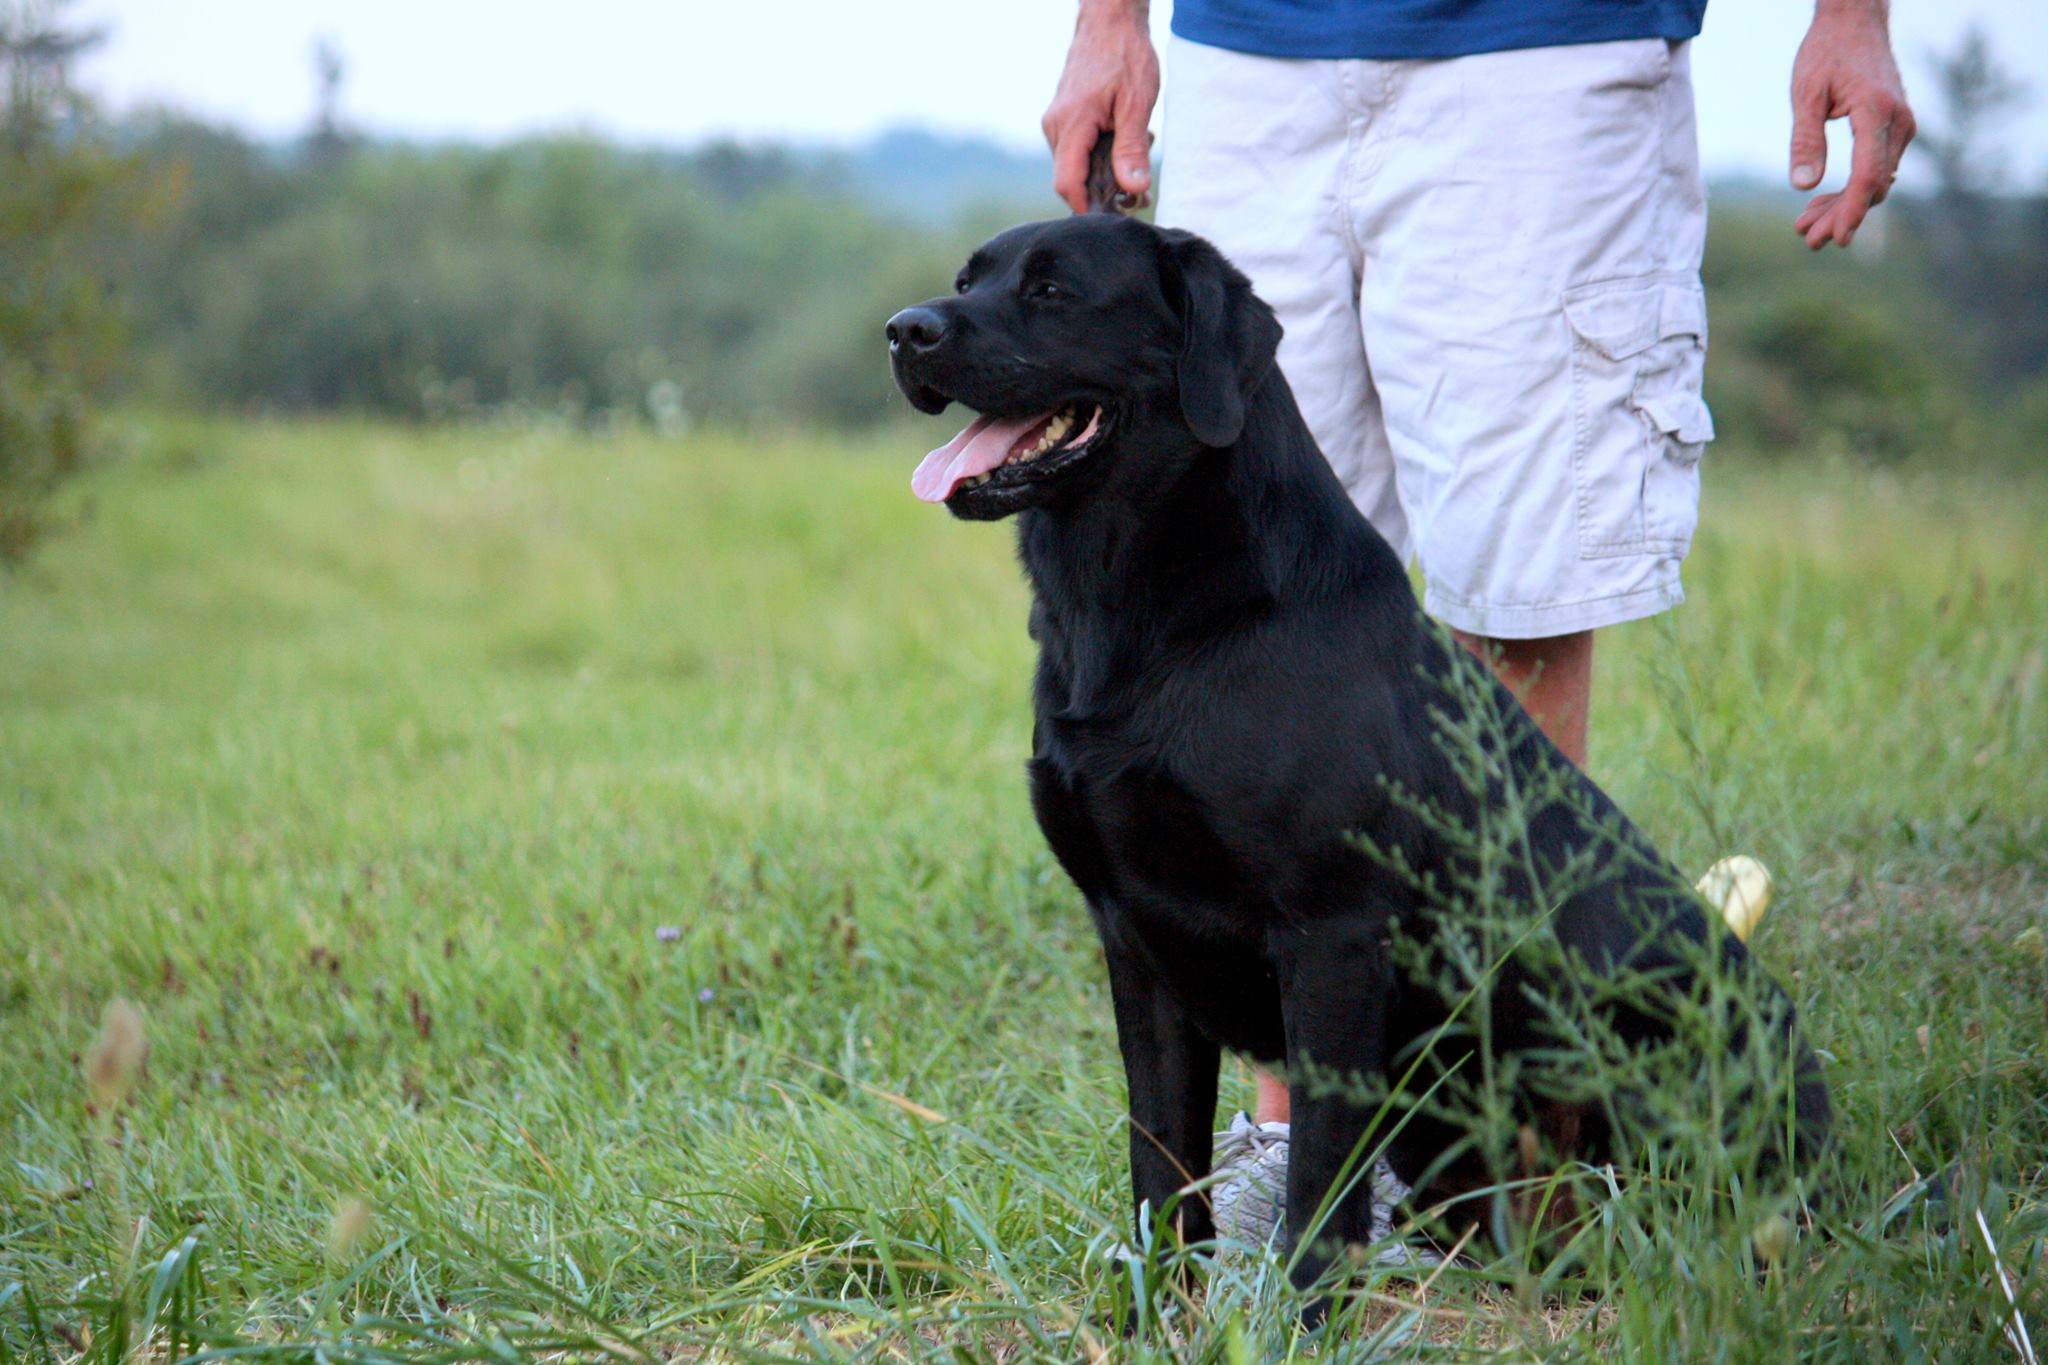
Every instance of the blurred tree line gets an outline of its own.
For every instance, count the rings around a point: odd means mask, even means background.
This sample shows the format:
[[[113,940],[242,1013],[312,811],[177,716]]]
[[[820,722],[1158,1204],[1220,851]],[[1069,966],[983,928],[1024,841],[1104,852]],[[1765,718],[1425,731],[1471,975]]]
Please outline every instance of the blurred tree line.
[[[86,112],[69,83],[69,64],[99,36],[62,23],[62,0],[0,0],[0,567],[23,559],[46,529],[48,495],[84,461],[88,447],[90,402],[113,376],[123,335],[104,280],[84,246],[91,238],[149,220],[148,175],[141,165],[110,153],[86,132]]]
[[[95,124],[64,82],[65,59],[92,37],[59,24],[61,0],[0,0],[0,72],[6,96],[0,170],[0,559],[18,509],[80,459],[88,399],[96,395],[239,410],[369,411],[423,421],[534,414],[581,425],[868,425],[904,411],[887,380],[880,325],[900,305],[944,290],[967,249],[999,225],[1056,209],[1048,193],[937,215],[919,167],[957,177],[980,162],[977,192],[1002,189],[1001,155],[931,140],[894,148],[907,160],[842,174],[821,154],[721,146],[664,154],[567,136],[494,147],[394,145],[351,138],[335,114],[340,57],[320,53],[318,115],[305,139],[266,144],[169,114],[113,127]],[[2048,433],[2048,199],[2002,194],[1991,133],[2024,93],[1974,37],[1944,59],[1926,145],[1940,177],[1937,193],[1890,203],[1850,253],[1810,257],[1790,230],[1792,195],[1717,197],[1706,266],[1715,330],[1708,395],[1725,441],[1771,452],[1974,457],[2042,449]]]
[[[426,419],[513,408],[558,413],[575,420],[865,425],[899,412],[878,343],[881,321],[902,304],[942,291],[974,241],[1046,204],[991,204],[943,223],[905,218],[811,161],[780,151],[718,146],[686,154],[634,151],[575,137],[482,148],[357,144],[325,124],[298,146],[280,149],[172,117],[124,131],[125,154],[176,193],[167,214],[98,244],[135,329],[137,390],[155,398],[237,407],[368,410]],[[2048,351],[2048,200],[1991,195],[1960,158],[1933,197],[1895,200],[1855,253],[1809,256],[1788,228],[1797,199],[1763,194],[1717,201],[1706,266],[1715,330],[1709,394],[1725,439],[1788,452],[1831,444],[1887,458],[1956,441],[2004,439],[1991,417],[2014,404],[2040,410]]]
[[[131,151],[182,188],[169,220],[102,246],[136,327],[140,383],[150,395],[238,407],[367,410],[427,419],[514,408],[560,413],[577,421],[867,423],[891,411],[879,342],[882,321],[905,300],[930,294],[949,280],[972,229],[908,231],[846,193],[817,187],[784,158],[723,148],[691,156],[630,151],[570,137],[491,148],[356,145],[335,137],[286,152],[192,123],[168,118],[130,134]]]
[[[126,153],[177,192],[158,220],[99,244],[135,331],[138,389],[153,397],[234,407],[366,410],[428,419],[515,407],[597,421],[867,425],[902,411],[886,376],[880,324],[898,306],[945,290],[966,251],[992,229],[1045,207],[993,205],[943,226],[903,219],[782,152],[719,147],[691,154],[648,153],[567,137],[491,148],[364,145],[319,137],[284,151],[180,119],[129,130]],[[1945,442],[2039,383],[2048,354],[2048,200],[1942,195],[1887,205],[1881,241],[1868,234],[1855,252],[1808,255],[1789,228],[1797,199],[1764,195],[1717,202],[1706,266],[1715,329],[1709,394],[1725,439],[1787,452],[1829,443],[1887,458]]]

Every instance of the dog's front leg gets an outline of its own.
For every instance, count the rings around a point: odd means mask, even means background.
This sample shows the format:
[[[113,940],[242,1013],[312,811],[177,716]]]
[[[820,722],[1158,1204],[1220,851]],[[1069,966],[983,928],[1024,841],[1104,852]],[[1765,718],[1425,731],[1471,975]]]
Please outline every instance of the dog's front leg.
[[[1184,1186],[1209,1172],[1220,1062],[1219,1047],[1201,1034],[1144,964],[1104,936],[1119,1043],[1125,1066],[1129,1096],[1130,1154],[1133,1191],[1139,1223],[1158,1215]],[[1179,1202],[1174,1224],[1184,1243],[1212,1238],[1213,1220],[1206,1198],[1190,1195]]]
[[[1274,929],[1272,943],[1281,986],[1291,1113],[1287,1198],[1288,1245],[1296,1251],[1292,1279],[1299,1288],[1314,1283],[1343,1248],[1371,1241],[1371,1152],[1362,1143],[1383,1078],[1386,1014],[1391,972],[1379,915],[1340,915]],[[1318,1302],[1310,1316],[1320,1318],[1326,1306]]]

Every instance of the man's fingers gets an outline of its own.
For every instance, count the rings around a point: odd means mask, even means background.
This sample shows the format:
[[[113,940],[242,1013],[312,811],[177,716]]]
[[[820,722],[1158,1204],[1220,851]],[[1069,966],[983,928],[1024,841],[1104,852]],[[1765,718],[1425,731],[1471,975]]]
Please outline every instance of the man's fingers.
[[[1891,148],[1890,119],[1893,110],[1888,101],[1877,99],[1858,106],[1850,115],[1852,134],[1852,171],[1848,182],[1836,197],[1822,222],[1818,222],[1808,231],[1809,245],[1831,239],[1847,248],[1872,205],[1882,202],[1888,193],[1897,157]]]
[[[1831,215],[1833,226],[1831,236],[1840,245],[1847,247],[1855,231],[1866,217],[1873,201],[1857,190],[1845,189],[1833,208]]]
[[[1825,88],[1808,90],[1795,86],[1793,92],[1793,126],[1790,147],[1790,181],[1795,189],[1810,190],[1819,184],[1825,172],[1827,153],[1825,123],[1828,110],[1828,96]]]
[[[1890,124],[1892,132],[1891,146],[1894,172],[1903,157],[1904,152],[1917,133],[1917,123],[1908,104],[1899,103]]]
[[[1149,114],[1149,99],[1141,109],[1136,93],[1127,89],[1118,93],[1113,114],[1115,131],[1112,149],[1112,165],[1119,187],[1133,195],[1141,195],[1150,187],[1149,144],[1150,140],[1146,125]]]
[[[1828,225],[1835,195],[1818,196],[1808,207],[1795,225],[1795,229],[1804,237],[1809,249],[1818,249],[1829,237]]]
[[[1835,236],[1835,208],[1831,205],[1806,232],[1806,239],[1809,249],[1816,251],[1821,250]]]
[[[1892,148],[1891,119],[1893,109],[1888,101],[1877,99],[1851,110],[1850,120],[1853,140],[1852,173],[1844,191],[1845,198],[1860,201],[1863,208],[1881,201],[1889,191],[1899,156]]]
[[[1053,144],[1054,160],[1053,185],[1056,193],[1077,213],[1087,209],[1086,183],[1089,155],[1101,130],[1095,120],[1082,117],[1069,119],[1058,132]]]
[[[1794,228],[1806,241],[1810,249],[1818,250],[1835,237],[1838,207],[1842,198],[1840,192],[1828,192],[1814,197],[1795,222]]]
[[[1860,104],[1849,113],[1852,133],[1852,171],[1843,190],[1816,196],[1793,224],[1814,250],[1832,241],[1847,248],[1872,207],[1888,198],[1904,146],[1897,127],[1911,118],[1903,105],[1881,95]]]
[[[1831,241],[1842,247],[1848,247],[1867,215],[1868,206],[1839,194],[1834,196],[1801,231],[1810,249],[1819,250]]]

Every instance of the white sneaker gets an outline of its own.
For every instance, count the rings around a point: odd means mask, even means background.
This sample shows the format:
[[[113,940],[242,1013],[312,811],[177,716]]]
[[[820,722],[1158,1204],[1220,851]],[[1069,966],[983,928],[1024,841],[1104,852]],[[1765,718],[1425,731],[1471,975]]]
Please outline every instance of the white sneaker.
[[[1214,1182],[1207,1189],[1219,1237],[1240,1247],[1266,1248],[1277,1245],[1285,1214],[1286,1171],[1290,1128],[1286,1123],[1270,1122],[1254,1125],[1247,1114],[1237,1113],[1227,1130],[1217,1135],[1213,1161]],[[1432,1250],[1411,1246],[1394,1239],[1394,1207],[1411,1193],[1383,1159],[1374,1163],[1371,1231],[1372,1265],[1384,1266],[1433,1267],[1442,1263],[1442,1257]]]
[[[1212,1165],[1214,1180],[1207,1190],[1219,1236],[1251,1248],[1272,1245],[1284,1220],[1287,1153],[1290,1127],[1287,1123],[1271,1122],[1255,1125],[1242,1110],[1234,1116],[1227,1131],[1217,1134]]]

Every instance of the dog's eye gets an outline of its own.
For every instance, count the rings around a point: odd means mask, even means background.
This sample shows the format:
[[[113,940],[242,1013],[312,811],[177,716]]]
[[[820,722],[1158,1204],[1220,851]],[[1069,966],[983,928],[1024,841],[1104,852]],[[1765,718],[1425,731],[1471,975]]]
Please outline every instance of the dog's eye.
[[[964,272],[956,278],[955,285],[956,294],[963,294],[967,292],[970,286],[969,276]]]
[[[1027,290],[1027,296],[1034,299],[1048,300],[1063,297],[1063,292],[1059,286],[1049,280],[1040,280],[1030,285]]]

